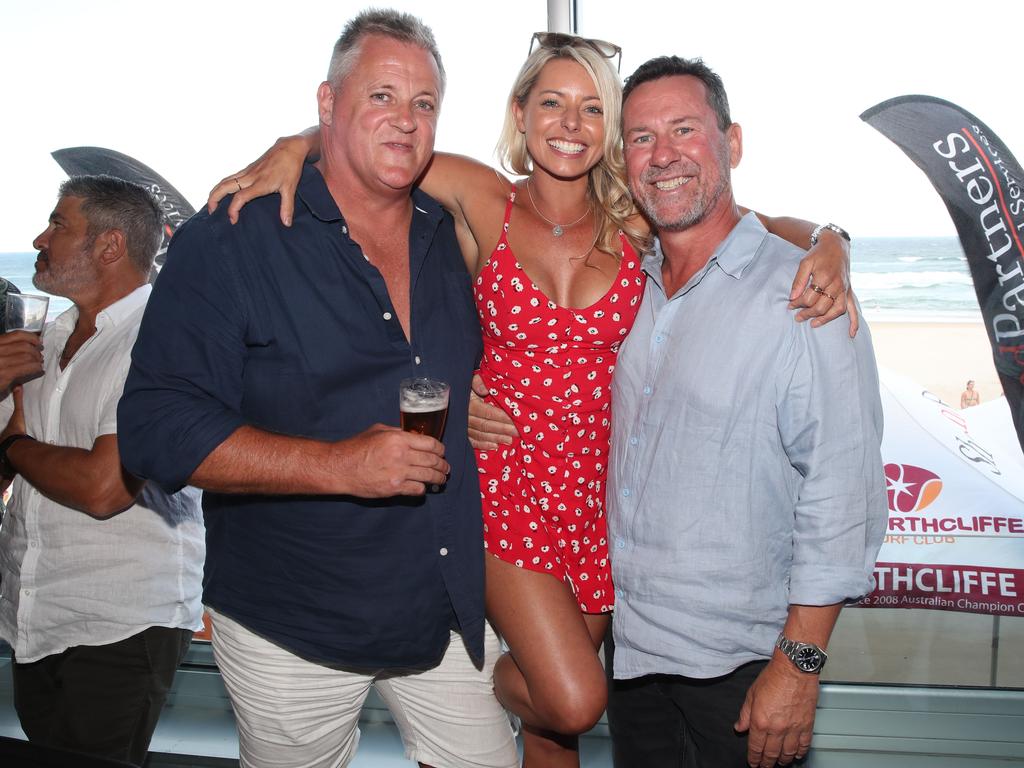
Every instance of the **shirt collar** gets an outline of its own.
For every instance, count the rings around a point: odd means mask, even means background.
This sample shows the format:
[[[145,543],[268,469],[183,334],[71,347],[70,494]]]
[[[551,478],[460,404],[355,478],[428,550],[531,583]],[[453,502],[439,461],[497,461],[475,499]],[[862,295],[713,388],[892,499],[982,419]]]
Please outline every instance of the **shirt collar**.
[[[740,279],[747,266],[751,263],[768,233],[754,212],[744,215],[726,237],[716,248],[706,265],[692,278],[688,285],[705,274],[710,269],[715,266],[731,277]],[[656,239],[654,250],[645,255],[642,262],[642,270],[663,289],[661,271],[664,258],[660,239]]]
[[[134,314],[138,310],[145,307],[152,290],[152,284],[146,283],[120,299],[109,305],[97,314],[97,327],[109,323],[115,327]]]
[[[146,283],[101,310],[97,315],[96,326],[101,327],[108,324],[116,326],[132,315],[139,309],[144,307],[148,301],[152,288],[152,284]],[[79,312],[77,306],[73,305],[54,320],[55,326],[62,329],[73,330],[78,320]]]
[[[329,190],[323,177],[313,163],[305,163],[297,190],[297,195],[316,218],[325,222],[344,221],[344,217]],[[428,223],[435,224],[443,218],[443,209],[432,197],[414,187],[411,194],[415,212],[426,214]]]
[[[728,235],[717,247],[712,258],[717,260],[718,266],[727,274],[736,279],[740,279],[748,265],[752,262],[768,232],[754,213],[750,212],[741,218]]]

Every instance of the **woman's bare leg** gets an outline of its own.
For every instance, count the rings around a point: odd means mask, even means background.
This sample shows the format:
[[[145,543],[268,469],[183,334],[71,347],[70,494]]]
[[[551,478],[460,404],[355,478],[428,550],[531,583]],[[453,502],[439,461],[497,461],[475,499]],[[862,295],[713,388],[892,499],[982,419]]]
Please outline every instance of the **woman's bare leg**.
[[[579,764],[577,735],[591,729],[605,709],[607,694],[605,675],[596,651],[603,639],[608,620],[607,616],[582,614],[569,586],[550,575],[522,569],[488,555],[486,576],[487,614],[511,650],[495,666],[495,691],[502,704],[521,718],[523,723],[524,768],[576,768]]]

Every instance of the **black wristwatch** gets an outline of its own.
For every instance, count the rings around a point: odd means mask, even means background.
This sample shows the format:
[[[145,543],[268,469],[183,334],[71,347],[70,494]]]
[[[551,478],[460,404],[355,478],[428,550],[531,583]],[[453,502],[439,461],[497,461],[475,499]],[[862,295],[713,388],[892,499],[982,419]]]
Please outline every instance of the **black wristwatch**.
[[[780,633],[775,646],[785,654],[801,672],[812,674],[819,674],[827,661],[827,654],[823,649],[812,643],[807,643],[790,640]]]
[[[23,433],[16,433],[8,436],[0,443],[0,476],[7,477],[13,477],[18,474],[16,469],[10,463],[7,456],[9,448],[16,442],[23,439],[35,440],[30,435]]]

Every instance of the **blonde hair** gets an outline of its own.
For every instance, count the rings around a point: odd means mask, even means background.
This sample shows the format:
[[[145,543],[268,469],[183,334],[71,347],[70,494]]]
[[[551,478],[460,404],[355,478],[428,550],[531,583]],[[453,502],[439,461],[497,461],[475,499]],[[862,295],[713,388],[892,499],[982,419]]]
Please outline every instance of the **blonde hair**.
[[[603,56],[583,38],[571,38],[571,42],[559,47],[539,46],[525,61],[511,89],[505,119],[496,150],[503,168],[513,174],[528,175],[533,171],[533,163],[528,151],[525,135],[518,130],[512,107],[514,103],[523,106],[548,61],[560,58],[574,61],[584,68],[595,84],[602,103],[605,133],[602,159],[589,172],[588,196],[594,204],[598,235],[595,247],[618,258],[621,254],[621,242],[617,233],[621,230],[636,250],[641,252],[650,248],[652,240],[646,228],[629,222],[638,213],[628,190],[621,136],[621,83],[609,60]]]

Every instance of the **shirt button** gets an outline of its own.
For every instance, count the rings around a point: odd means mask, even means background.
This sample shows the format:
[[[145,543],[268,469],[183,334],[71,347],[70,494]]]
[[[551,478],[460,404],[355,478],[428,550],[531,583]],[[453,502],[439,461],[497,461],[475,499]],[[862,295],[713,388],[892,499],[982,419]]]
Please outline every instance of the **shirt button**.
[[[617,538],[615,542],[615,548],[618,550],[624,550],[626,545],[625,542],[622,538]]]
[[[30,596],[32,593],[30,589],[24,589],[23,591],[23,595],[28,596]]]
[[[348,229],[346,225],[342,225],[341,230],[342,234],[348,235]]]
[[[414,360],[416,365],[420,365],[421,364],[421,360],[420,356],[415,356]]]
[[[630,497],[631,493],[630,489],[626,488],[622,489],[622,496],[627,498]]]
[[[664,343],[662,342],[666,339],[665,338],[663,334],[657,334],[655,338],[655,342],[659,344]]]
[[[447,556],[449,551],[447,547],[442,547],[439,551],[439,552],[442,557]]]
[[[652,394],[652,388],[649,386],[645,386],[643,390],[643,394],[648,395]]]
[[[383,319],[387,321],[392,319],[392,313],[388,312],[383,313]]]
[[[634,437],[631,437],[629,441],[631,445],[637,445],[639,441],[637,437],[633,436]]]

